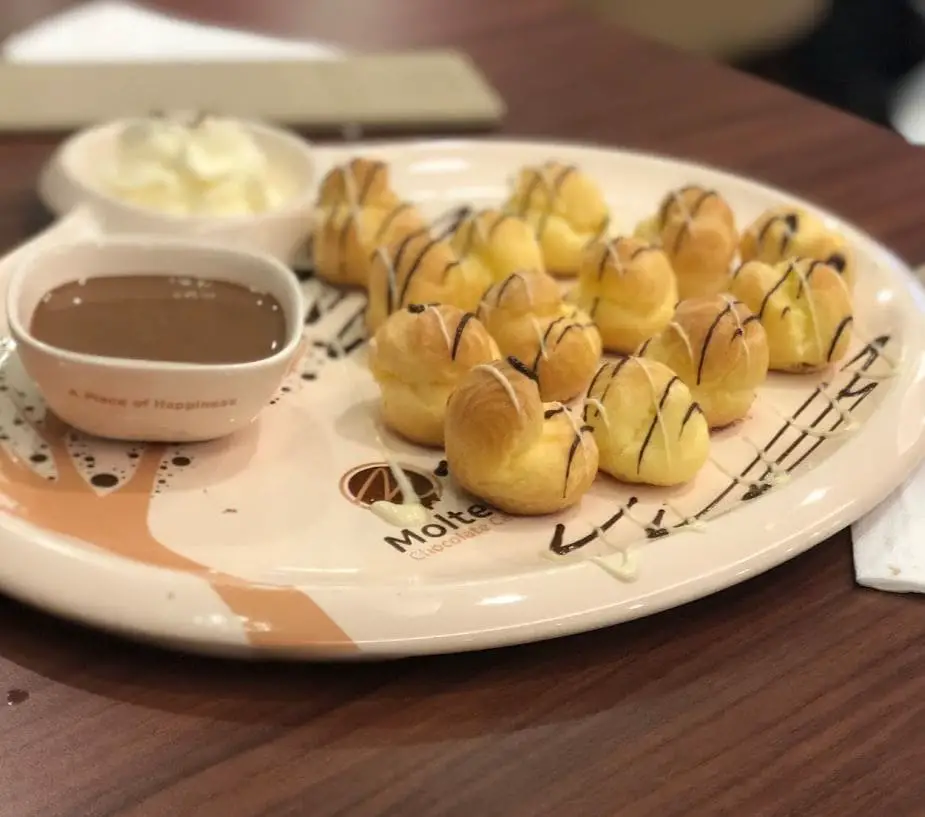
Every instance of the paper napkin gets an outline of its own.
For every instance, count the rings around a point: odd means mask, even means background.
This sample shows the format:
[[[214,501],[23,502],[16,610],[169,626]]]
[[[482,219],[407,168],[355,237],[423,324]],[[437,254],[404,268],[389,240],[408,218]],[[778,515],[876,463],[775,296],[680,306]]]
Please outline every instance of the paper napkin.
[[[920,468],[905,484],[870,513],[855,523],[852,528],[856,580],[859,584],[877,589],[896,592],[925,592],[925,468]]]
[[[3,45],[2,54],[7,61],[53,63],[116,61],[225,60],[336,59],[343,56],[341,49],[319,42],[286,40],[177,19],[122,0],[96,0],[44,20],[8,38]]]
[[[925,593],[925,463],[906,482],[870,513],[851,526],[856,581],[861,585],[885,591]],[[925,265],[915,270],[920,280],[925,281]]]

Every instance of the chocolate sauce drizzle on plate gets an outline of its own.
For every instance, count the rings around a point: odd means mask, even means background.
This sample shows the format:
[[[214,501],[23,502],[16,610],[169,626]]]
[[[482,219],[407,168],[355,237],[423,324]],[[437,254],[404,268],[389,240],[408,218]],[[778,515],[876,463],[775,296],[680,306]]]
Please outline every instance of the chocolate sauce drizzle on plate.
[[[556,555],[566,555],[588,544],[598,538],[598,529],[589,534],[569,542],[564,542],[566,527],[563,523],[557,523],[549,545],[550,550]],[[638,497],[630,497],[621,509],[597,526],[600,531],[605,533],[626,515],[627,511],[639,502]]]

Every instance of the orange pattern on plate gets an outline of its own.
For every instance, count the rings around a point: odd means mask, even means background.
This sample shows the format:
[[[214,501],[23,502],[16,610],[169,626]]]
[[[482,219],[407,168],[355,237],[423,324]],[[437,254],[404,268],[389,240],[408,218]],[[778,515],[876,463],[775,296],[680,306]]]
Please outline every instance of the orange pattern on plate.
[[[238,618],[250,642],[256,646],[321,645],[340,652],[355,651],[356,646],[345,632],[305,593],[293,587],[252,584],[232,575],[221,573],[171,550],[153,536],[148,525],[148,513],[152,493],[164,452],[164,446],[149,445],[140,457],[134,474],[122,487],[107,495],[99,496],[80,474],[65,445],[71,429],[49,413],[41,424],[32,426],[47,444],[57,470],[57,480],[51,481],[39,475],[9,452],[0,452],[0,491],[16,503],[12,509],[4,511],[38,527],[86,542],[117,556],[154,567],[201,575]]]

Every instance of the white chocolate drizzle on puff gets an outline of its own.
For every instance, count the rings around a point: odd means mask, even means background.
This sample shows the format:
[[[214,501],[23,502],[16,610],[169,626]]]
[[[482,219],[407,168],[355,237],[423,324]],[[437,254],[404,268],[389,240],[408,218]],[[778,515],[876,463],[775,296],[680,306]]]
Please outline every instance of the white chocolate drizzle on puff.
[[[666,254],[659,248],[636,237],[617,237],[611,240],[593,242],[584,250],[578,269],[578,282],[568,296],[569,300],[587,313],[598,327],[605,350],[621,354],[631,354],[644,341],[661,331],[671,319],[678,296],[676,277]]]
[[[502,354],[523,361],[536,375],[543,400],[567,402],[579,396],[584,390],[599,362],[602,350],[599,332],[587,314],[573,305],[566,303],[556,280],[539,271],[520,271],[493,285],[483,296],[477,313],[497,343]]]
[[[447,233],[447,237],[464,264],[473,266],[486,272],[492,281],[500,281],[520,269],[542,270],[544,266],[543,254],[532,226],[516,214],[494,209],[475,210],[470,208],[460,216]]]
[[[767,210],[743,232],[740,244],[740,254],[743,261],[761,261],[772,265],[795,258],[807,258],[821,262],[831,267],[843,277],[849,289],[853,288],[855,276],[855,264],[853,255],[844,237],[835,230],[828,227],[820,217],[800,207],[778,206]]]
[[[730,295],[725,293],[684,300],[678,306],[673,319],[663,332],[647,341],[638,352],[640,356],[659,361],[673,370],[686,384],[701,407],[711,428],[724,427],[745,417],[756,397],[758,387],[765,382],[768,371],[768,345],[762,325],[745,303]]]
[[[368,363],[381,393],[380,414],[387,426],[403,437],[420,445],[442,447],[444,440],[444,425],[447,402],[452,391],[472,366],[499,359],[500,354],[494,341],[474,315],[449,304],[413,304],[389,316],[377,331],[369,348]]]
[[[584,409],[585,422],[592,426],[600,453],[601,468],[616,478],[627,482],[669,486],[689,481],[705,463],[709,450],[709,433],[702,412],[681,379],[666,366],[656,361],[628,356],[617,361],[603,363],[588,388]]]
[[[577,503],[593,482],[598,468],[598,450],[589,426],[582,423],[564,405],[541,400],[535,374],[518,359],[511,357],[504,361],[474,367],[454,391],[449,401],[445,430],[447,463],[457,482],[468,491],[504,511],[521,515],[545,514],[565,509]]]
[[[660,245],[667,255],[676,274],[679,294],[682,299],[718,294],[726,289],[731,271],[730,267],[736,252],[738,239],[734,215],[727,202],[716,190],[704,188],[698,185],[686,185],[665,195],[655,215],[639,224],[636,229],[636,236]]]
[[[595,182],[573,165],[549,161],[541,165],[522,168],[514,182],[512,193],[504,208],[531,224],[543,253],[546,269],[550,274],[568,276],[576,274],[582,251],[588,243],[603,236],[608,229],[610,218],[603,195]]]
[[[491,376],[501,385],[518,414],[521,414],[521,406],[513,387],[507,377],[497,368],[491,364],[477,364],[473,369],[487,372]]]
[[[334,284],[358,285],[365,286],[368,280],[370,256],[380,244],[390,242],[405,234],[419,230],[424,226],[424,218],[410,202],[400,200],[390,187],[387,167],[383,162],[364,159],[355,159],[329,171],[322,181],[317,207],[318,215],[312,235],[312,253],[315,267],[320,277]]]
[[[767,336],[771,369],[791,372],[808,371],[823,368],[841,359],[847,353],[853,326],[852,294],[842,274],[824,262],[807,258],[795,258],[773,266],[760,261],[745,261],[734,273],[730,287],[732,295],[745,302],[761,322]]]
[[[392,314],[410,304],[429,303],[449,304],[465,311],[474,311],[482,295],[492,282],[488,270],[464,264],[447,239],[433,236],[426,228],[406,235],[402,240],[387,247],[380,247],[374,252],[370,269],[366,320],[367,328],[373,332]]]

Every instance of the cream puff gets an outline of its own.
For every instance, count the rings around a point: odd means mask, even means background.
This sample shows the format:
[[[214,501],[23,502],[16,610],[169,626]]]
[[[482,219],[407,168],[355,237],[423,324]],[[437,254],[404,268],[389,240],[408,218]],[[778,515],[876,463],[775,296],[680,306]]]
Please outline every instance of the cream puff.
[[[473,313],[463,311],[452,305],[427,305],[413,304],[391,315],[377,331],[370,345],[369,366],[380,388],[382,417],[387,426],[409,440],[423,445],[439,447],[443,445],[446,407],[449,396],[462,378],[473,366],[497,360],[500,356],[497,345]]]
[[[366,287],[368,279],[371,255],[377,246],[391,243],[409,234],[426,228],[426,222],[416,207],[399,199],[390,186],[387,167],[384,163],[360,158],[332,169],[322,180],[312,235],[312,258],[315,270],[320,277],[332,284]]]
[[[446,412],[445,435],[446,457],[450,472],[461,487],[508,514],[537,515],[556,512],[575,505],[592,484],[598,468],[598,448],[588,426],[563,405],[542,402],[534,373],[515,358],[505,361],[476,365],[464,377],[450,397]]]
[[[487,270],[463,264],[448,240],[433,237],[429,232],[415,232],[388,246],[378,248],[374,251],[370,267],[366,316],[367,329],[373,334],[390,314],[410,304],[421,303],[440,303],[453,305],[464,311],[474,311],[483,295],[491,284],[491,277]]]
[[[597,326],[606,350],[626,354],[632,353],[646,340],[661,331],[671,320],[678,297],[675,275],[665,253],[660,249],[637,238],[617,238],[611,241],[595,241],[584,251],[577,285],[568,296],[569,300],[586,312]]]
[[[533,270],[515,273],[488,289],[476,312],[497,343],[503,356],[513,356],[522,361],[536,374],[542,399],[546,401],[568,401],[582,394],[598,365],[602,352],[601,335],[588,315],[576,307],[565,303],[557,281],[544,273]]]
[[[747,305],[759,319],[766,333],[772,370],[798,372],[818,370],[838,361],[846,354],[851,340],[853,317],[851,296],[845,278],[835,267],[814,259],[796,259],[771,265],[758,261],[745,262],[735,273],[731,287],[732,294]]]
[[[757,260],[771,265],[795,258],[805,258],[822,261],[843,275],[850,290],[855,284],[855,262],[847,240],[838,232],[827,227],[820,217],[802,208],[789,206],[779,206],[766,210],[742,235],[739,249],[742,262]]]
[[[636,229],[636,235],[644,240],[661,245],[668,257],[677,277],[679,295],[681,299],[720,293],[726,290],[731,276],[731,267],[737,248],[738,238],[733,211],[718,192],[695,185],[689,185],[666,194],[656,215],[640,223]]]
[[[684,382],[661,362],[628,356],[601,364],[588,390],[584,410],[584,421],[591,427],[599,449],[601,470],[622,481],[660,486],[672,486],[685,483],[694,477],[707,460],[709,453],[709,428],[701,411]]]
[[[728,294],[687,299],[679,304],[671,321],[661,333],[648,341],[639,352],[647,360],[655,360],[667,366],[682,379],[701,408],[710,428],[720,428],[742,419],[746,416],[756,396],[756,390],[767,378],[769,363],[768,339],[757,317],[744,302]]]
[[[542,250],[546,271],[553,275],[569,277],[577,274],[582,251],[588,242],[604,235],[610,220],[608,209],[601,190],[594,180],[574,166],[551,161],[542,165],[523,168],[516,178],[513,191],[505,206],[505,211],[514,213],[529,222],[534,230]]]
[[[518,270],[543,270],[544,265],[542,252],[532,227],[524,220],[514,215],[491,209],[481,210],[469,210],[455,224],[449,239],[464,265],[473,265],[486,271],[493,281],[501,281]]]

